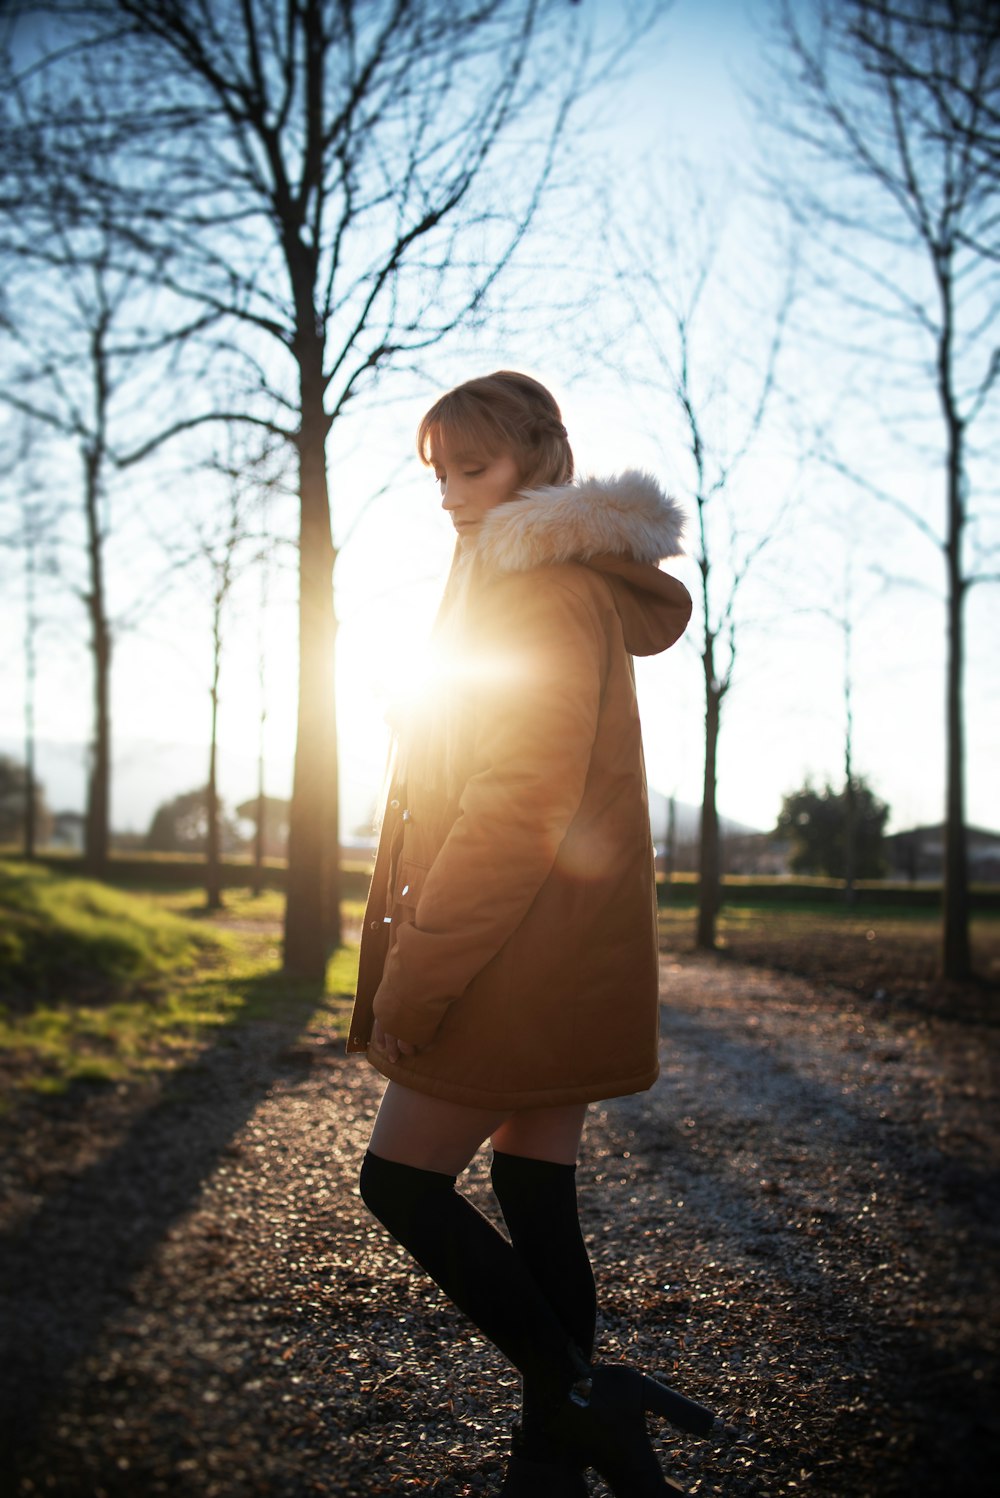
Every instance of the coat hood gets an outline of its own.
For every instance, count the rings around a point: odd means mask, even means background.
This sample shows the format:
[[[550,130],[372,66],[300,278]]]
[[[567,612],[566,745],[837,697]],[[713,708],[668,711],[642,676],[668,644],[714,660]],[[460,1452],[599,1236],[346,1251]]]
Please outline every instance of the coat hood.
[[[503,573],[526,571],[539,566],[571,562],[584,563],[606,577],[621,619],[627,648],[634,655],[657,654],[681,636],[691,614],[691,601],[683,584],[657,567],[660,560],[680,554],[684,515],[677,503],[645,472],[630,470],[606,479],[587,477],[570,484],[532,489],[489,512],[483,520],[476,548],[477,559],[487,570]]]

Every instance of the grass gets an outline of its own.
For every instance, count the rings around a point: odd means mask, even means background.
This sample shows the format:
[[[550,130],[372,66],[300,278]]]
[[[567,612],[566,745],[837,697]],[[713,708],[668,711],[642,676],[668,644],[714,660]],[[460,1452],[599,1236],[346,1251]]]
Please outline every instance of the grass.
[[[218,916],[205,913],[203,896],[193,890],[125,892],[94,881],[66,877],[30,863],[0,863],[0,1076],[6,1092],[65,1093],[75,1082],[125,1082],[144,1073],[169,1069],[204,1045],[224,1025],[300,1016],[305,1026],[345,1031],[357,965],[357,946],[345,945],[331,957],[324,986],[289,980],[280,973],[279,935],[282,898],[271,891],[257,897],[233,891]]]
[[[0,1082],[3,1092],[64,1093],[76,1083],[120,1082],[174,1067],[229,1025],[295,1018],[305,1030],[345,1033],[357,969],[357,946],[349,942],[332,955],[323,986],[291,981],[280,973],[281,893],[228,890],[222,912],[207,913],[200,889],[120,889],[20,861],[0,862]],[[719,950],[733,958],[785,969],[868,996],[917,1005],[954,1017],[997,1022],[1000,1010],[1000,916],[980,916],[973,921],[973,947],[979,982],[958,987],[936,983],[939,919],[917,911],[887,909],[859,913],[834,908],[726,905],[719,918]],[[694,947],[694,913],[690,907],[668,907],[659,912],[664,946],[680,952]],[[357,903],[344,907],[349,921],[361,915]]]
[[[165,975],[191,957],[192,948],[216,946],[207,933],[194,933],[178,920],[149,905],[135,904],[127,895],[94,881],[62,877],[34,864],[0,863],[0,908],[4,915],[0,945],[0,971],[4,972],[5,989],[17,1007],[29,1007],[53,994],[75,998],[101,994],[113,995],[153,975]]]
[[[801,974],[814,982],[851,990],[858,995],[958,1019],[998,1023],[1000,1012],[1000,915],[977,914],[970,923],[975,978],[966,984],[946,984],[938,978],[941,937],[941,918],[935,913],[889,907],[859,911],[833,907],[725,905],[717,922],[719,952],[736,960],[774,967]],[[661,941],[668,949],[681,952],[693,949],[696,917],[690,907],[664,908],[659,911]]]

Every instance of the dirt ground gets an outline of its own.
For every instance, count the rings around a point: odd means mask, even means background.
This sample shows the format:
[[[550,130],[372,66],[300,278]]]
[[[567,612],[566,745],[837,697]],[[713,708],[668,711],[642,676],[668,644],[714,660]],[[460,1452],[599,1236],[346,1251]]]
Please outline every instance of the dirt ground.
[[[337,1498],[415,1492],[458,1498],[497,1492],[517,1378],[368,1219],[354,1185],[380,1079],[330,1035],[303,1035],[301,1015],[226,1030],[196,1063],[139,1087],[99,1090],[23,1107],[3,1121],[0,1380],[3,1495]],[[997,1403],[1000,1203],[997,1187],[996,1027],[881,1011],[846,990],[722,958],[663,957],[663,1077],[652,1092],[594,1107],[579,1173],[583,1216],[599,1280],[601,1356],[638,1363],[720,1410],[732,1432],[704,1443],[656,1428],[665,1468],[694,1495],[877,1497],[995,1492],[1000,1426]],[[467,1188],[491,1212],[485,1158],[472,1168]]]

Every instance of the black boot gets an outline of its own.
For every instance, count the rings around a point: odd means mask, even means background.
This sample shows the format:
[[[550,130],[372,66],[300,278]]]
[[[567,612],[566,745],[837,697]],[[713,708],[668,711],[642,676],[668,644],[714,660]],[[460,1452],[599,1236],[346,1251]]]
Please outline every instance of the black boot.
[[[637,1372],[622,1366],[592,1366],[580,1353],[517,1252],[469,1202],[454,1191],[455,1177],[384,1160],[368,1151],[362,1171],[360,1192],[367,1205],[463,1312],[523,1374],[531,1447],[523,1457],[515,1452],[522,1475],[529,1475],[522,1461],[581,1469],[591,1466],[603,1475],[618,1498],[654,1498],[684,1491],[663,1478],[645,1426],[645,1411],[658,1412],[686,1430],[707,1435],[715,1420],[708,1411]]]
[[[503,1485],[497,1498],[588,1498],[588,1486],[582,1472],[551,1447],[536,1445],[525,1440],[520,1426],[516,1421],[512,1428],[511,1452]]]
[[[603,1476],[617,1498],[653,1498],[685,1492],[678,1484],[664,1477],[646,1428],[645,1413],[658,1413],[682,1429],[698,1435],[710,1434],[716,1419],[709,1410],[635,1370],[622,1366],[597,1366],[592,1368],[588,1387],[580,1382],[547,1422],[547,1435],[567,1461],[594,1468]]]

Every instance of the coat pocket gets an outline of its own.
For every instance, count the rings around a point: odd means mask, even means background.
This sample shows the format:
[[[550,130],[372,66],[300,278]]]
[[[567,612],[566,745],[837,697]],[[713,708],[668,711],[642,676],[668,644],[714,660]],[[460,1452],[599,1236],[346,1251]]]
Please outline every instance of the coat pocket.
[[[416,909],[428,871],[427,867],[402,858],[397,868],[392,901],[392,921],[413,921]]]

